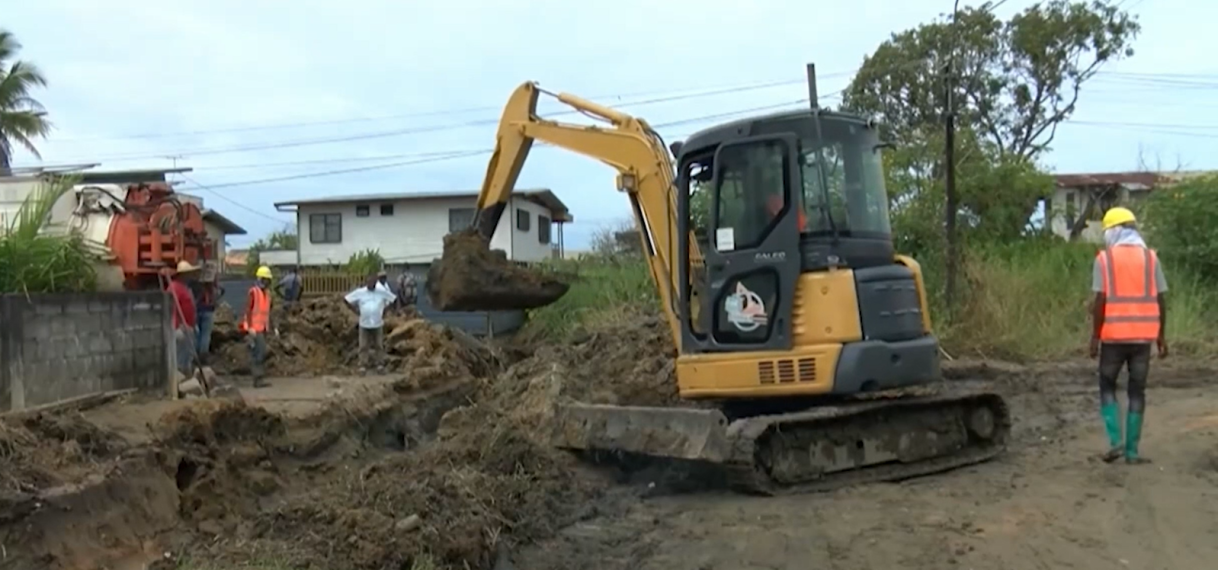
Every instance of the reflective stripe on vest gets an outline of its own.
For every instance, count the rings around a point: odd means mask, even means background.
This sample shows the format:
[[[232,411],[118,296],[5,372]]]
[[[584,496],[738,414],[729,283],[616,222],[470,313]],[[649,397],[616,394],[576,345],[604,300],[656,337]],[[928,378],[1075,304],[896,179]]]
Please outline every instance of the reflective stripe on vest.
[[[250,289],[250,296],[253,297],[252,310],[245,318],[246,328],[249,332],[265,332],[268,326],[270,310],[270,297],[264,290],[256,286]]]
[[[1156,275],[1157,257],[1153,251],[1144,247],[1129,245],[1120,245],[1098,253],[1097,257],[1102,273],[1105,298],[1104,321],[1100,335],[1101,341],[1118,342],[1148,342],[1156,340],[1160,331],[1160,316]]]

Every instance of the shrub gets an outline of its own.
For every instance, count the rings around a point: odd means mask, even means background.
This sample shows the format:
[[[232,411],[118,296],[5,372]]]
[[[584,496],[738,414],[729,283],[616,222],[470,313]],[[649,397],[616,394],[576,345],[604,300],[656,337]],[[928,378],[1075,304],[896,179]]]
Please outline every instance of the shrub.
[[[74,180],[67,178],[50,178],[42,182],[25,200],[13,219],[0,232],[0,293],[37,293],[91,291],[96,288],[95,264],[100,259],[91,252],[82,238],[77,234],[52,232],[49,227],[53,206],[73,188]]]

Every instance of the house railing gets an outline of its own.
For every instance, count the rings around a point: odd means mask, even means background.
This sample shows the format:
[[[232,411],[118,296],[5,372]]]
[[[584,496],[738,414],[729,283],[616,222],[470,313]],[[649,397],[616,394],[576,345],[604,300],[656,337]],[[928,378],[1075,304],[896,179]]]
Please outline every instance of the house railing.
[[[305,297],[346,294],[365,282],[366,276],[357,274],[338,271],[303,270],[301,274]]]

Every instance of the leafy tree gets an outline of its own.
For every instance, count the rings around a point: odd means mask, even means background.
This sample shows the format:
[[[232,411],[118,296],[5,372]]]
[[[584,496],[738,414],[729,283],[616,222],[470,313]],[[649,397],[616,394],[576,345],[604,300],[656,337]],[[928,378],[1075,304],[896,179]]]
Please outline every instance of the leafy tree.
[[[919,139],[929,125],[941,124],[945,106],[944,70],[951,61],[958,125],[985,138],[1000,155],[1010,154],[1033,160],[1049,148],[1058,125],[1074,113],[1082,86],[1097,73],[1104,64],[1133,55],[1131,44],[1141,29],[1135,17],[1107,1],[1078,2],[1051,0],[1033,5],[1004,22],[989,12],[989,6],[961,8],[955,15],[895,34],[868,57],[842,96],[845,108],[874,115],[888,125],[893,143],[906,144]]]
[[[1153,245],[1164,259],[1175,267],[1184,267],[1198,272],[1199,276],[1210,279],[1218,278],[1218,230],[1213,223],[1218,217],[1218,175],[1207,175],[1202,177],[1187,178],[1175,185],[1159,188],[1151,192],[1146,202],[1142,204],[1140,217]]]
[[[967,131],[958,132],[957,186],[961,237],[966,242],[989,241],[1008,242],[1030,233],[1028,205],[1053,189],[1052,177],[1041,171],[1029,160],[1010,154],[1003,154],[986,140]],[[936,255],[943,247],[944,194],[940,178],[927,165],[940,158],[943,145],[942,133],[929,133],[912,144],[892,149],[885,154],[886,180],[897,248],[922,257]]]
[[[46,87],[46,80],[37,67],[29,62],[14,59],[22,46],[11,32],[0,29],[0,174],[11,173],[11,162],[15,143],[25,148],[37,157],[42,158],[33,143],[33,139],[45,137],[53,126],[45,117],[45,111],[42,105],[30,95],[35,87]]]
[[[292,227],[287,227],[273,232],[264,238],[258,240],[249,247],[246,270],[248,274],[252,275],[260,265],[260,252],[270,250],[297,250],[298,236]]]
[[[385,261],[377,249],[367,248],[350,256],[343,269],[346,273],[363,277],[384,269]]]

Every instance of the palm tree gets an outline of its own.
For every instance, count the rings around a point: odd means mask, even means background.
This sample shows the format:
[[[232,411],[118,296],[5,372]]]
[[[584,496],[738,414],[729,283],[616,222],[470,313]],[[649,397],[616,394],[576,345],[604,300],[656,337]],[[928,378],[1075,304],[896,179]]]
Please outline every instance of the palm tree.
[[[51,129],[51,124],[45,117],[46,113],[42,105],[29,94],[34,87],[46,87],[46,80],[36,66],[31,63],[14,59],[22,46],[11,32],[0,28],[0,175],[9,175],[15,142],[27,149],[37,158],[42,159],[33,143],[33,139],[45,137]]]

